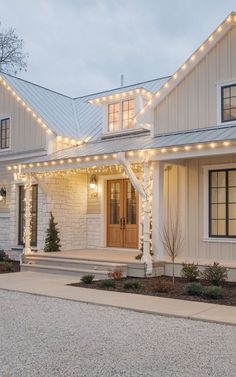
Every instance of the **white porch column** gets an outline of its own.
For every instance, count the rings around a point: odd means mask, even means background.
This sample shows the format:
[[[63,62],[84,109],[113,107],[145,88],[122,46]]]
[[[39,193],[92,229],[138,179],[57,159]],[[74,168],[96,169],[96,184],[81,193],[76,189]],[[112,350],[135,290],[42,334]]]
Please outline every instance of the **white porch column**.
[[[143,184],[144,184],[145,197],[142,197],[142,201],[143,223],[143,253],[141,261],[146,264],[146,274],[151,276],[152,272],[152,258],[150,254],[150,209],[151,211],[150,204],[150,199],[148,194],[149,176],[149,165],[148,161],[144,161],[144,180]]]
[[[23,255],[27,255],[31,253],[31,215],[32,195],[32,183],[30,175],[26,175],[26,181],[24,186],[25,192],[25,217],[24,236],[24,244]]]
[[[154,260],[161,260],[163,256],[164,252],[162,241],[162,234],[164,218],[164,162],[160,161],[155,161],[157,162],[153,162],[153,184],[152,207],[152,243],[154,255]]]

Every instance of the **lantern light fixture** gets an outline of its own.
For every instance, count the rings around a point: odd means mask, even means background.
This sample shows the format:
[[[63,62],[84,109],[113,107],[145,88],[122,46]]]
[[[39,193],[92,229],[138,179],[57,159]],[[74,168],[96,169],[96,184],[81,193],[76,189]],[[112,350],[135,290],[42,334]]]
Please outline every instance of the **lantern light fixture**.
[[[0,202],[1,202],[6,199],[6,189],[3,185],[3,187],[1,187],[0,192]]]
[[[89,186],[91,188],[89,189],[96,190],[97,186],[97,179],[95,174],[92,174],[90,178]]]

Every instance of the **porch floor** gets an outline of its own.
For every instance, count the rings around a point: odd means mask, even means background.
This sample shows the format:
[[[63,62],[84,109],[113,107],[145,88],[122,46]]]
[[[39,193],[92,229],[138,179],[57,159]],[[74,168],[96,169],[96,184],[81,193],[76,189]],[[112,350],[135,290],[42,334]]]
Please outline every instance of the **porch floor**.
[[[119,263],[127,263],[125,264],[133,263],[142,264],[140,261],[135,259],[135,256],[139,254],[139,250],[121,249],[108,249],[110,248],[102,249],[104,248],[99,249],[94,249],[69,250],[57,252],[52,252],[46,253],[41,251],[34,254],[38,256],[64,258],[89,260],[94,261],[99,261]]]

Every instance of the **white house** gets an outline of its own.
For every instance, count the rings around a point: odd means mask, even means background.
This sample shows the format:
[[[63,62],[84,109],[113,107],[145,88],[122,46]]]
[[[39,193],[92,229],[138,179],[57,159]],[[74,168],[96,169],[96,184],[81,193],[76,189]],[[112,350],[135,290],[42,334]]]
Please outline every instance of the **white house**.
[[[171,218],[178,217],[184,242],[176,262],[195,261],[202,265],[218,261],[230,268],[230,279],[236,280],[236,13],[231,13],[171,77],[157,79],[82,97],[71,98],[1,72],[0,85],[0,119],[1,123],[0,176],[0,247],[9,250],[21,250],[24,242],[24,254],[29,254],[42,251],[50,210],[58,223],[63,251],[72,251],[79,256],[81,251],[89,250],[97,256],[105,250],[107,255],[115,249],[123,262],[125,254],[134,248],[136,255],[141,242],[143,243],[143,257],[141,262],[150,274],[161,266],[169,274],[170,262],[162,245],[162,226]],[[154,256],[150,256],[151,240]]]

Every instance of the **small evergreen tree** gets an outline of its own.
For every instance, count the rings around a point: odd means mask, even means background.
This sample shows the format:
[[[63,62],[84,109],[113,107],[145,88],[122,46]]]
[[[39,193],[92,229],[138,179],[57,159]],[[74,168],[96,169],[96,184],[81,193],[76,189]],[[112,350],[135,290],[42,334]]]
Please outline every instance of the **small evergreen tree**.
[[[51,252],[60,251],[61,246],[60,244],[59,231],[57,228],[57,224],[54,219],[54,217],[52,214],[52,212],[50,212],[49,226],[46,232],[45,244],[44,249],[45,252]]]

